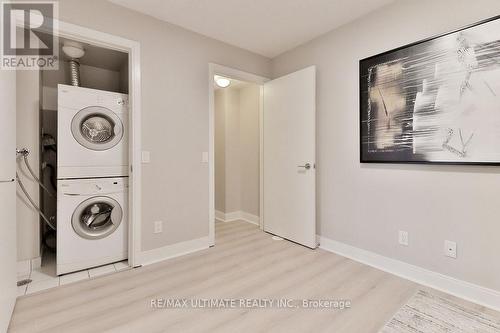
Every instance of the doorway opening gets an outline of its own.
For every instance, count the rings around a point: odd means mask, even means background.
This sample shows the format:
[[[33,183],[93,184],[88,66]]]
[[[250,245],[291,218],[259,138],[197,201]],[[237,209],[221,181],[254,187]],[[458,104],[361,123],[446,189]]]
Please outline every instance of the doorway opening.
[[[237,220],[241,220],[258,225],[260,224],[260,189],[259,169],[260,153],[260,139],[259,114],[260,86],[256,84],[228,78],[229,86],[223,87],[217,85],[217,78],[214,98],[215,110],[215,213],[216,221],[223,222],[229,222]]]
[[[262,229],[263,224],[262,213],[262,136],[263,84],[268,79],[216,64],[210,64],[209,69],[210,117],[210,149],[209,153],[210,179],[210,208],[209,233],[210,245],[215,245],[215,224],[240,220],[258,225]]]
[[[315,93],[316,89],[315,66],[311,66],[272,80],[211,63],[209,69],[209,233],[210,246],[215,245],[215,220],[249,220],[253,222],[259,221],[259,226],[263,231],[314,249],[318,246],[316,231],[316,177],[315,146],[316,136]],[[241,190],[242,184],[248,180],[242,178],[241,166],[252,165],[251,149],[241,145],[241,113],[240,109],[241,93],[231,93],[231,80],[235,81],[235,87],[251,84],[259,86],[259,158],[258,215],[248,215],[242,210],[241,198],[248,194]],[[218,128],[224,128],[223,134],[216,132]],[[237,172],[233,175],[234,165],[238,166]],[[228,189],[234,191],[228,194],[224,193]],[[225,109],[233,112],[228,115]],[[218,89],[216,79],[220,80]],[[245,130],[248,123],[242,125]],[[231,127],[231,123],[239,125]]]
[[[55,32],[59,46],[59,69],[53,70],[17,71],[18,98],[17,117],[17,145],[19,149],[17,161],[18,181],[17,202],[18,224],[18,296],[140,265],[138,256],[140,249],[140,75],[139,43],[63,22],[59,22],[59,30]],[[39,34],[41,39],[50,37],[48,32]]]

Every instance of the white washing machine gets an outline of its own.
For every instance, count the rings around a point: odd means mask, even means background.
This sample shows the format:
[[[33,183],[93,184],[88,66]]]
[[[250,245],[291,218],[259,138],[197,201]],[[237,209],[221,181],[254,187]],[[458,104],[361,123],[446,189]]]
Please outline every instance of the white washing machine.
[[[103,177],[116,177],[128,175],[128,95],[105,91],[59,84],[58,89],[58,146],[57,179]]]
[[[128,178],[102,178],[98,179],[78,179],[58,180],[57,205],[57,273],[59,275],[119,261],[127,259],[128,241],[127,203],[128,197]]]

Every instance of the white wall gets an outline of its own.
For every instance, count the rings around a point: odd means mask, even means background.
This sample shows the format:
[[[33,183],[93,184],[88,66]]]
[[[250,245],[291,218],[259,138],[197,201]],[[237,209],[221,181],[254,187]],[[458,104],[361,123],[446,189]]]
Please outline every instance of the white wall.
[[[368,165],[359,163],[359,110],[358,61],[363,58],[473,23],[497,15],[500,11],[500,2],[496,0],[420,0],[416,1],[399,1],[329,33],[280,56],[273,60],[273,75],[276,77],[313,64],[317,66],[317,141],[318,171],[317,175],[318,227],[322,236],[345,243],[493,289],[500,290],[500,241],[500,168],[494,167],[410,165]],[[458,260],[443,257],[443,245],[445,238],[458,242]],[[398,230],[409,230],[410,247],[402,247],[397,244]]]
[[[215,198],[216,210],[225,213],[231,213],[241,211],[259,217],[259,139],[259,114],[260,86],[252,84],[245,84],[229,88],[216,90],[215,95]]]
[[[225,205],[226,213],[239,211],[241,207],[241,165],[240,154],[242,153],[240,149],[240,121],[239,98],[239,91],[231,88],[225,90],[225,107],[224,111],[225,119]]]
[[[40,88],[40,76],[39,71],[23,70],[18,70],[16,74],[16,146],[11,148],[28,148],[30,152],[28,160],[36,176],[39,177],[39,112],[40,100],[39,96]],[[17,186],[16,196],[17,256],[17,261],[22,261],[35,258],[40,256],[40,233],[39,214],[32,206],[18,185]],[[28,193],[35,203],[39,206],[39,187],[27,169],[22,157],[18,156],[16,160],[16,169]],[[16,32],[16,37],[19,44],[23,37],[23,30],[17,27]]]
[[[81,86],[89,88],[110,91],[117,92],[121,92],[120,88],[121,74],[120,72],[91,66],[83,65],[83,63],[80,67],[80,72]],[[68,70],[67,63],[64,63],[64,67]]]
[[[225,151],[226,147],[225,142],[225,131],[226,133],[225,124],[226,90],[221,89],[217,89],[214,93],[214,149],[215,185],[215,210],[221,212],[226,212],[226,207],[225,203],[226,193],[225,189],[226,185]]]
[[[270,76],[270,60],[260,56],[118,6],[106,1],[91,0],[87,1],[65,0],[59,2],[60,20],[138,41],[141,45],[142,119],[142,135],[143,149],[151,152],[151,163],[143,165],[142,212],[142,250],[149,250],[180,242],[208,236],[208,185],[209,179],[208,164],[202,162],[202,153],[208,151],[208,88],[207,83],[208,63],[212,62],[264,76]],[[164,221],[164,233],[153,234],[153,223],[156,219]]]
[[[251,84],[245,86],[240,89],[240,149],[241,185],[241,197],[240,202],[242,211],[259,217],[259,211],[260,181],[259,177],[260,157],[260,141],[259,118],[260,88],[258,85]]]
[[[21,70],[16,72],[16,100],[17,104],[16,121],[16,144],[17,148],[28,148],[30,151],[28,158],[30,164],[37,177],[39,176],[39,94],[40,80],[38,71]],[[40,229],[38,212],[33,208],[24,194],[18,184],[17,189],[16,207],[17,219],[17,261],[37,258],[40,254]],[[17,157],[17,169],[20,177],[28,192],[34,201],[39,205],[39,187],[27,170],[22,157]]]

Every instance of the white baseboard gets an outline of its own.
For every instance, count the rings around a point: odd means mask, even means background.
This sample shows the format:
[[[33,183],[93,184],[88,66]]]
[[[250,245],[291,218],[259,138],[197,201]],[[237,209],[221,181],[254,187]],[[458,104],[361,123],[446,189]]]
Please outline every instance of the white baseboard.
[[[233,212],[225,213],[224,222],[230,222],[235,221],[241,219],[241,211],[237,211]]]
[[[140,264],[147,265],[191,253],[209,248],[209,237],[202,237],[202,238],[186,241],[174,244],[151,250],[141,252]]]
[[[241,211],[241,220],[257,225],[260,225],[260,217],[246,212]]]
[[[31,259],[31,267],[32,271],[34,269],[40,268],[42,263],[42,257],[40,256],[41,257],[37,257],[33,259]]]
[[[227,213],[222,212],[216,210],[215,213],[216,220],[220,222],[232,222],[238,220],[243,220],[243,221],[257,225],[260,225],[260,220],[259,216],[254,215],[243,211],[238,211]]]
[[[320,248],[376,268],[406,279],[447,293],[484,306],[500,311],[500,292],[451,277],[400,261],[390,258],[365,250],[323,237],[319,236],[320,242]]]
[[[24,277],[29,276],[32,270],[36,269],[41,267],[41,255],[40,257],[36,257],[32,259],[28,259],[20,261],[17,262],[17,276],[20,277]]]
[[[225,221],[225,213],[222,212],[218,210],[215,210],[215,216],[216,220],[223,222]]]

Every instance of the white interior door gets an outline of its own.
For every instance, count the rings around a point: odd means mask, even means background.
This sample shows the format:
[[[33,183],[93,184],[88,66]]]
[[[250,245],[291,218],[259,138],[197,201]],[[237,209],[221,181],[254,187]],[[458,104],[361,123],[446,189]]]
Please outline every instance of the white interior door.
[[[263,219],[265,231],[306,246],[312,248],[317,248],[316,235],[315,172],[315,66],[304,69],[265,83],[264,87],[263,144]]]
[[[16,214],[15,210],[16,204],[15,162],[16,136],[16,75],[15,71],[7,70],[0,70],[0,100],[2,104],[0,108],[0,213],[1,211],[0,224],[1,229],[0,236],[0,262],[2,267],[0,269],[0,332],[7,331],[17,294],[16,279],[16,261],[17,256],[16,241]]]

